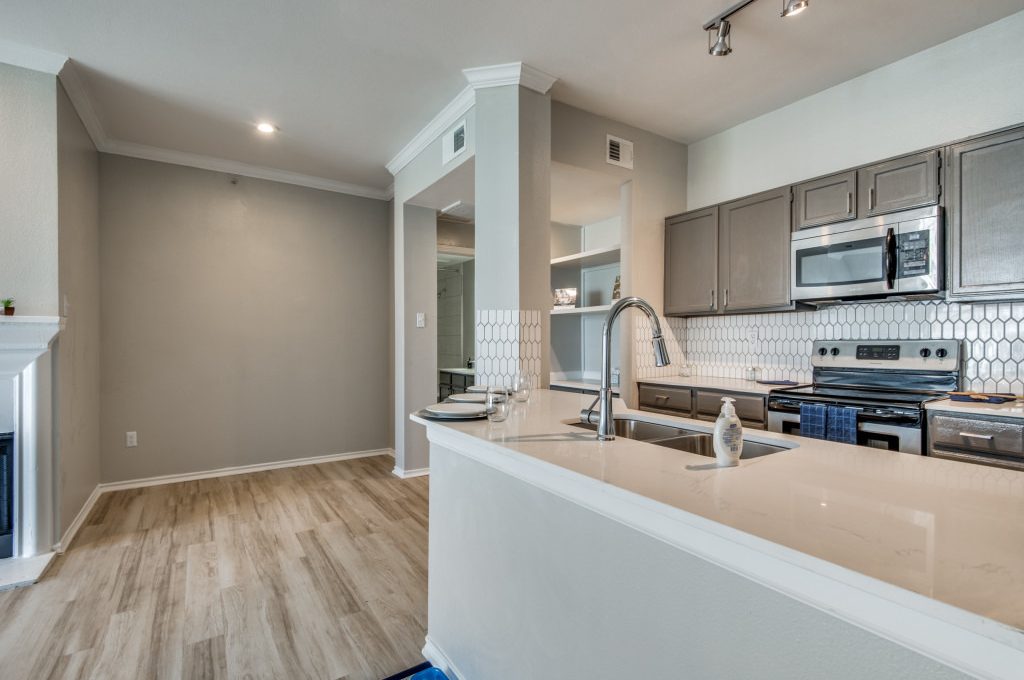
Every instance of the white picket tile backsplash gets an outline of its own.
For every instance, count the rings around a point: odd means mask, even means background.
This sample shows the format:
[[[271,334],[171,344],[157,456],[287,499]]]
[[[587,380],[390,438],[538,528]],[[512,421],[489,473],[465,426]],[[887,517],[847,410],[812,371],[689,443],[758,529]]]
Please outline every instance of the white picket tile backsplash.
[[[475,381],[478,385],[510,386],[515,375],[520,372],[530,375],[535,384],[539,384],[542,359],[542,343],[541,312],[537,310],[477,310],[475,329],[476,346]]]
[[[991,303],[963,304],[930,301],[926,302],[897,302],[843,305],[814,311],[668,319],[662,322],[673,365],[660,370],[654,366],[650,347],[650,324],[638,319],[635,350],[636,375],[640,377],[663,377],[677,375],[681,366],[688,366],[694,375],[742,378],[747,367],[759,366],[765,379],[809,380],[811,376],[810,356],[813,341],[821,339],[952,339],[963,341],[964,368],[963,387],[967,389],[1024,393],[1024,303]]]

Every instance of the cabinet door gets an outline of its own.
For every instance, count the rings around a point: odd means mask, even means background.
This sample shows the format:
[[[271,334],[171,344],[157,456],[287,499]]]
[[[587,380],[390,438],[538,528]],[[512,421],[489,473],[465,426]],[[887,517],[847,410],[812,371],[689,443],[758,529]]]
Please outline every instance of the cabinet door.
[[[791,300],[790,263],[791,240],[790,221],[791,196],[789,186],[720,205],[719,210],[721,308],[726,312],[783,307],[789,305]]]
[[[798,184],[793,187],[794,197],[793,225],[795,230],[853,219],[857,216],[855,203],[857,180],[856,170]]]
[[[1020,255],[1024,234],[1024,127],[956,145],[949,149],[947,210],[950,270],[949,297],[954,298],[976,298],[999,299],[1024,297],[1024,258]]]
[[[929,151],[862,168],[858,172],[858,213],[860,218],[938,203],[940,189],[939,176],[939,151]]]
[[[668,219],[666,223],[665,246],[665,315],[708,314],[718,312],[717,290],[718,272],[718,207],[714,206]]]

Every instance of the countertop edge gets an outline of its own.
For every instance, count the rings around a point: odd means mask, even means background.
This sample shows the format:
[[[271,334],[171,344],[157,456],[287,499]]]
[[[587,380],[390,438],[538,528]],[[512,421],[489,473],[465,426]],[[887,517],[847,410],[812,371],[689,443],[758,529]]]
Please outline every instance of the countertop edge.
[[[1024,664],[1024,633],[1012,627],[866,575],[590,477],[435,422],[411,414],[410,419],[426,426],[429,441],[447,448],[708,561],[963,672],[983,678],[1011,678]]]
[[[999,417],[1011,419],[1024,420],[1024,402],[1017,401],[1004,404],[992,404],[981,402],[960,402],[949,399],[944,399],[930,402],[925,405],[926,411],[930,411],[968,415]]]
[[[782,385],[766,385],[744,379],[700,376],[670,376],[668,377],[636,378],[635,382],[639,384],[662,385],[662,386],[713,390],[753,395],[765,397],[773,390],[800,385],[805,383],[790,386]]]

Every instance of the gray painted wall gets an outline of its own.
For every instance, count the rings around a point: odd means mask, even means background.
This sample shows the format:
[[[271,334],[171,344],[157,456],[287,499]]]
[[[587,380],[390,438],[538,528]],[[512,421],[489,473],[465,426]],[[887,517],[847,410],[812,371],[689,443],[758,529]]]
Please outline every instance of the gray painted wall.
[[[59,295],[66,326],[58,337],[55,348],[56,404],[59,523],[61,533],[65,532],[100,480],[100,281],[99,258],[99,156],[63,87],[57,87],[58,155],[59,216],[58,243]]]
[[[103,481],[113,481],[388,447],[388,305],[382,300],[388,289],[388,203],[283,184],[104,154],[100,158],[100,243],[102,330],[101,440]],[[138,431],[139,447],[125,448],[124,437],[127,430]]]
[[[58,315],[58,211],[56,78],[52,75],[0,64],[0,184],[4,189],[0,196],[0,297],[15,297],[17,313],[21,315]]]

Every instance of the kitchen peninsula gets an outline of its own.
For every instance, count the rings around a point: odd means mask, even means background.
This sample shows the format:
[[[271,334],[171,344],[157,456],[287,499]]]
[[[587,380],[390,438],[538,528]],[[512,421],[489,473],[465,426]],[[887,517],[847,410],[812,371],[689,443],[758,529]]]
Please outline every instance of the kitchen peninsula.
[[[784,447],[779,453],[741,461],[739,468],[715,469],[714,459],[629,439],[598,443],[593,433],[573,425],[588,396],[539,390],[505,422],[438,423],[412,417],[426,426],[431,445],[431,509],[428,658],[462,678],[532,677],[682,677],[746,677],[771,678],[819,677],[1012,678],[1024,667],[1024,525],[1005,519],[1024,516],[1024,473],[764,432],[746,432],[747,440]],[[616,415],[708,433],[709,423],[625,409],[619,401]]]

